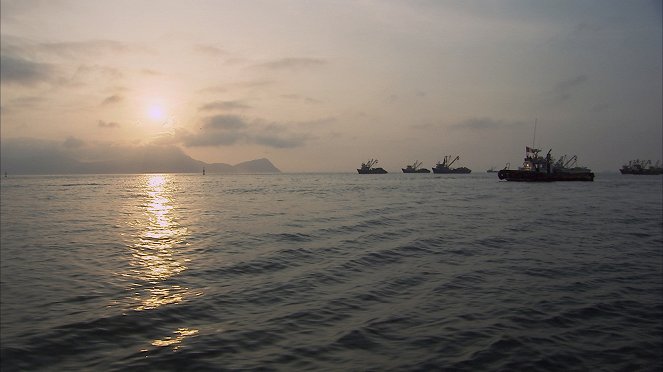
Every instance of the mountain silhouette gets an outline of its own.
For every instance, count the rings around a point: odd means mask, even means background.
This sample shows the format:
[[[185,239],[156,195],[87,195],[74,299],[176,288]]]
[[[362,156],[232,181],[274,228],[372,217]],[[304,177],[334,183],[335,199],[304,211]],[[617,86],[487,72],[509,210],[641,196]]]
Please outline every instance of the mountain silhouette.
[[[0,149],[0,169],[11,174],[95,174],[148,173],[201,173],[204,167],[207,173],[227,173],[231,174],[248,173],[281,173],[268,159],[264,158],[244,162],[234,165],[223,163],[207,163],[192,158],[176,146],[147,145],[143,146],[106,149],[103,160],[82,160],[83,155],[93,153],[89,148],[84,151],[77,149],[70,149],[57,142],[24,138],[23,139],[3,140]]]

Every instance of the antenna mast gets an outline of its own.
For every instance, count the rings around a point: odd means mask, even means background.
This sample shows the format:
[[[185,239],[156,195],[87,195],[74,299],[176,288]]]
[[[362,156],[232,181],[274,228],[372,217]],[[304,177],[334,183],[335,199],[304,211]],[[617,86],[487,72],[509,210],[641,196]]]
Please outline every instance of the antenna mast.
[[[533,137],[532,148],[536,148],[535,146],[536,130],[538,118],[535,118],[535,124]]]

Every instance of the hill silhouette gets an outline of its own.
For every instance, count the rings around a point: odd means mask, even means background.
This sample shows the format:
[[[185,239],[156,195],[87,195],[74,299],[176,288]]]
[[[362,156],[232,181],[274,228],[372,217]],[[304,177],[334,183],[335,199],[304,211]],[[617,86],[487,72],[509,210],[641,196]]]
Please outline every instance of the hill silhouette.
[[[102,160],[81,160],[81,157],[90,157],[91,150],[70,149],[57,142],[23,138],[23,139],[3,140],[0,150],[0,169],[11,174],[107,174],[134,173],[200,173],[204,169],[209,173],[227,173],[231,174],[248,173],[281,173],[268,159],[264,158],[244,162],[234,165],[223,163],[208,163],[194,159],[175,146],[148,145],[135,147],[113,148],[104,150],[102,155],[95,155]],[[97,154],[100,150],[96,149]]]

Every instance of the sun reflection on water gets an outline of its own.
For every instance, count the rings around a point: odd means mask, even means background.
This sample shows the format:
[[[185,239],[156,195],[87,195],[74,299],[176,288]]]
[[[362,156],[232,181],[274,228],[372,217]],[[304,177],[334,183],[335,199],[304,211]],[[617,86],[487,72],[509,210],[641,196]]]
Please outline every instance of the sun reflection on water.
[[[184,247],[188,232],[187,228],[179,225],[174,214],[175,206],[173,195],[172,183],[168,175],[150,175],[144,185],[143,190],[146,196],[141,205],[142,212],[145,218],[136,219],[133,223],[133,227],[138,231],[131,245],[130,276],[132,280],[131,289],[133,293],[133,309],[138,311],[154,309],[164,305],[180,303],[184,300],[188,293],[188,289],[167,282],[169,279],[179,274],[187,269],[186,262],[178,248]]]
[[[162,347],[174,345],[181,343],[186,337],[192,336],[200,332],[196,329],[180,328],[172,332],[176,335],[173,337],[166,337],[163,339],[159,339],[152,341],[151,345],[155,346]],[[173,348],[175,350],[179,348],[179,345]]]

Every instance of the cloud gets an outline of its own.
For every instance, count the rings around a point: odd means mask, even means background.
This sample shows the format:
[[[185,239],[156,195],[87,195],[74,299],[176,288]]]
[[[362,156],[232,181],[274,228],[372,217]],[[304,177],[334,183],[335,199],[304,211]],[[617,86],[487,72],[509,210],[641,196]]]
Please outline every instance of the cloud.
[[[104,99],[101,104],[102,106],[114,104],[119,102],[123,100],[123,97],[117,94],[114,94]]]
[[[332,124],[337,122],[339,120],[335,117],[327,117],[319,119],[307,121],[299,122],[298,124],[306,126],[328,126]]]
[[[272,70],[296,70],[305,69],[322,66],[326,64],[325,60],[314,58],[284,58],[260,64],[256,65],[256,67],[264,68]]]
[[[573,92],[586,83],[588,79],[586,75],[578,75],[576,77],[559,82],[555,86],[551,92],[552,98],[555,103],[560,103],[568,100],[571,96]]]
[[[321,101],[305,96],[300,95],[296,94],[282,94],[281,97],[286,99],[293,100],[300,100],[305,102],[308,103],[316,104],[321,102]]]
[[[307,137],[302,135],[290,135],[268,134],[256,134],[253,139],[255,143],[266,146],[276,148],[291,148],[298,147],[304,144]]]
[[[217,131],[213,132],[204,131],[200,133],[192,135],[186,135],[183,139],[182,143],[186,146],[191,147],[203,147],[207,146],[211,147],[226,146],[236,144],[241,140],[246,138],[245,134],[233,131],[221,132]]]
[[[245,104],[240,101],[214,101],[205,104],[199,107],[199,111],[225,110],[244,109],[250,108],[251,106]]]
[[[105,128],[117,128],[121,126],[118,123],[114,122],[108,122],[101,120],[99,120],[97,124],[98,127]]]
[[[84,141],[79,139],[72,136],[69,136],[63,143],[62,145],[66,148],[72,149],[84,147],[85,143]]]
[[[49,82],[53,77],[53,68],[47,64],[34,62],[23,58],[6,55],[2,55],[0,58],[0,81],[4,83],[30,86],[42,82]]]
[[[504,129],[508,128],[521,127],[525,125],[525,123],[517,121],[510,122],[506,122],[502,120],[498,120],[489,118],[471,118],[449,126],[450,129],[461,130],[481,131],[490,130]]]
[[[22,97],[18,97],[10,100],[10,108],[34,108],[45,102],[46,100],[45,98],[37,96],[26,96]]]
[[[200,89],[198,92],[203,93],[223,93],[233,89],[231,90],[262,88],[269,85],[273,85],[275,82],[272,80],[250,80],[248,81],[243,81],[219,85],[210,86],[205,88]]]
[[[235,115],[217,115],[205,119],[203,123],[203,128],[210,130],[236,130],[241,129],[246,127],[247,125],[244,120],[240,117]]]
[[[203,44],[198,44],[193,46],[193,48],[195,52],[203,54],[210,56],[218,57],[219,56],[224,56],[228,55],[228,52],[227,52],[223,49],[213,45]]]
[[[177,142],[189,147],[195,147],[208,146],[212,147],[221,146],[227,146],[241,143],[244,144],[255,144],[275,148],[291,148],[303,145],[308,138],[308,136],[302,134],[292,133],[285,125],[273,123],[267,124],[259,120],[254,120],[250,122],[236,115],[216,115],[203,119],[202,125],[197,133],[193,133],[183,130],[176,133]]]
[[[159,76],[164,75],[160,72],[152,69],[143,68],[145,69],[141,69],[140,72],[141,73],[144,75],[151,76]]]
[[[125,75],[118,69],[114,68],[97,64],[93,65],[81,64],[76,70],[73,76],[68,80],[75,82],[81,80],[92,79],[105,78],[114,81],[121,79]]]
[[[39,43],[35,48],[42,52],[66,58],[70,58],[92,56],[97,56],[103,54],[111,54],[113,55],[139,52],[140,53],[151,53],[150,49],[144,46],[138,44],[121,42],[112,40],[101,39],[74,42],[61,42]]]

